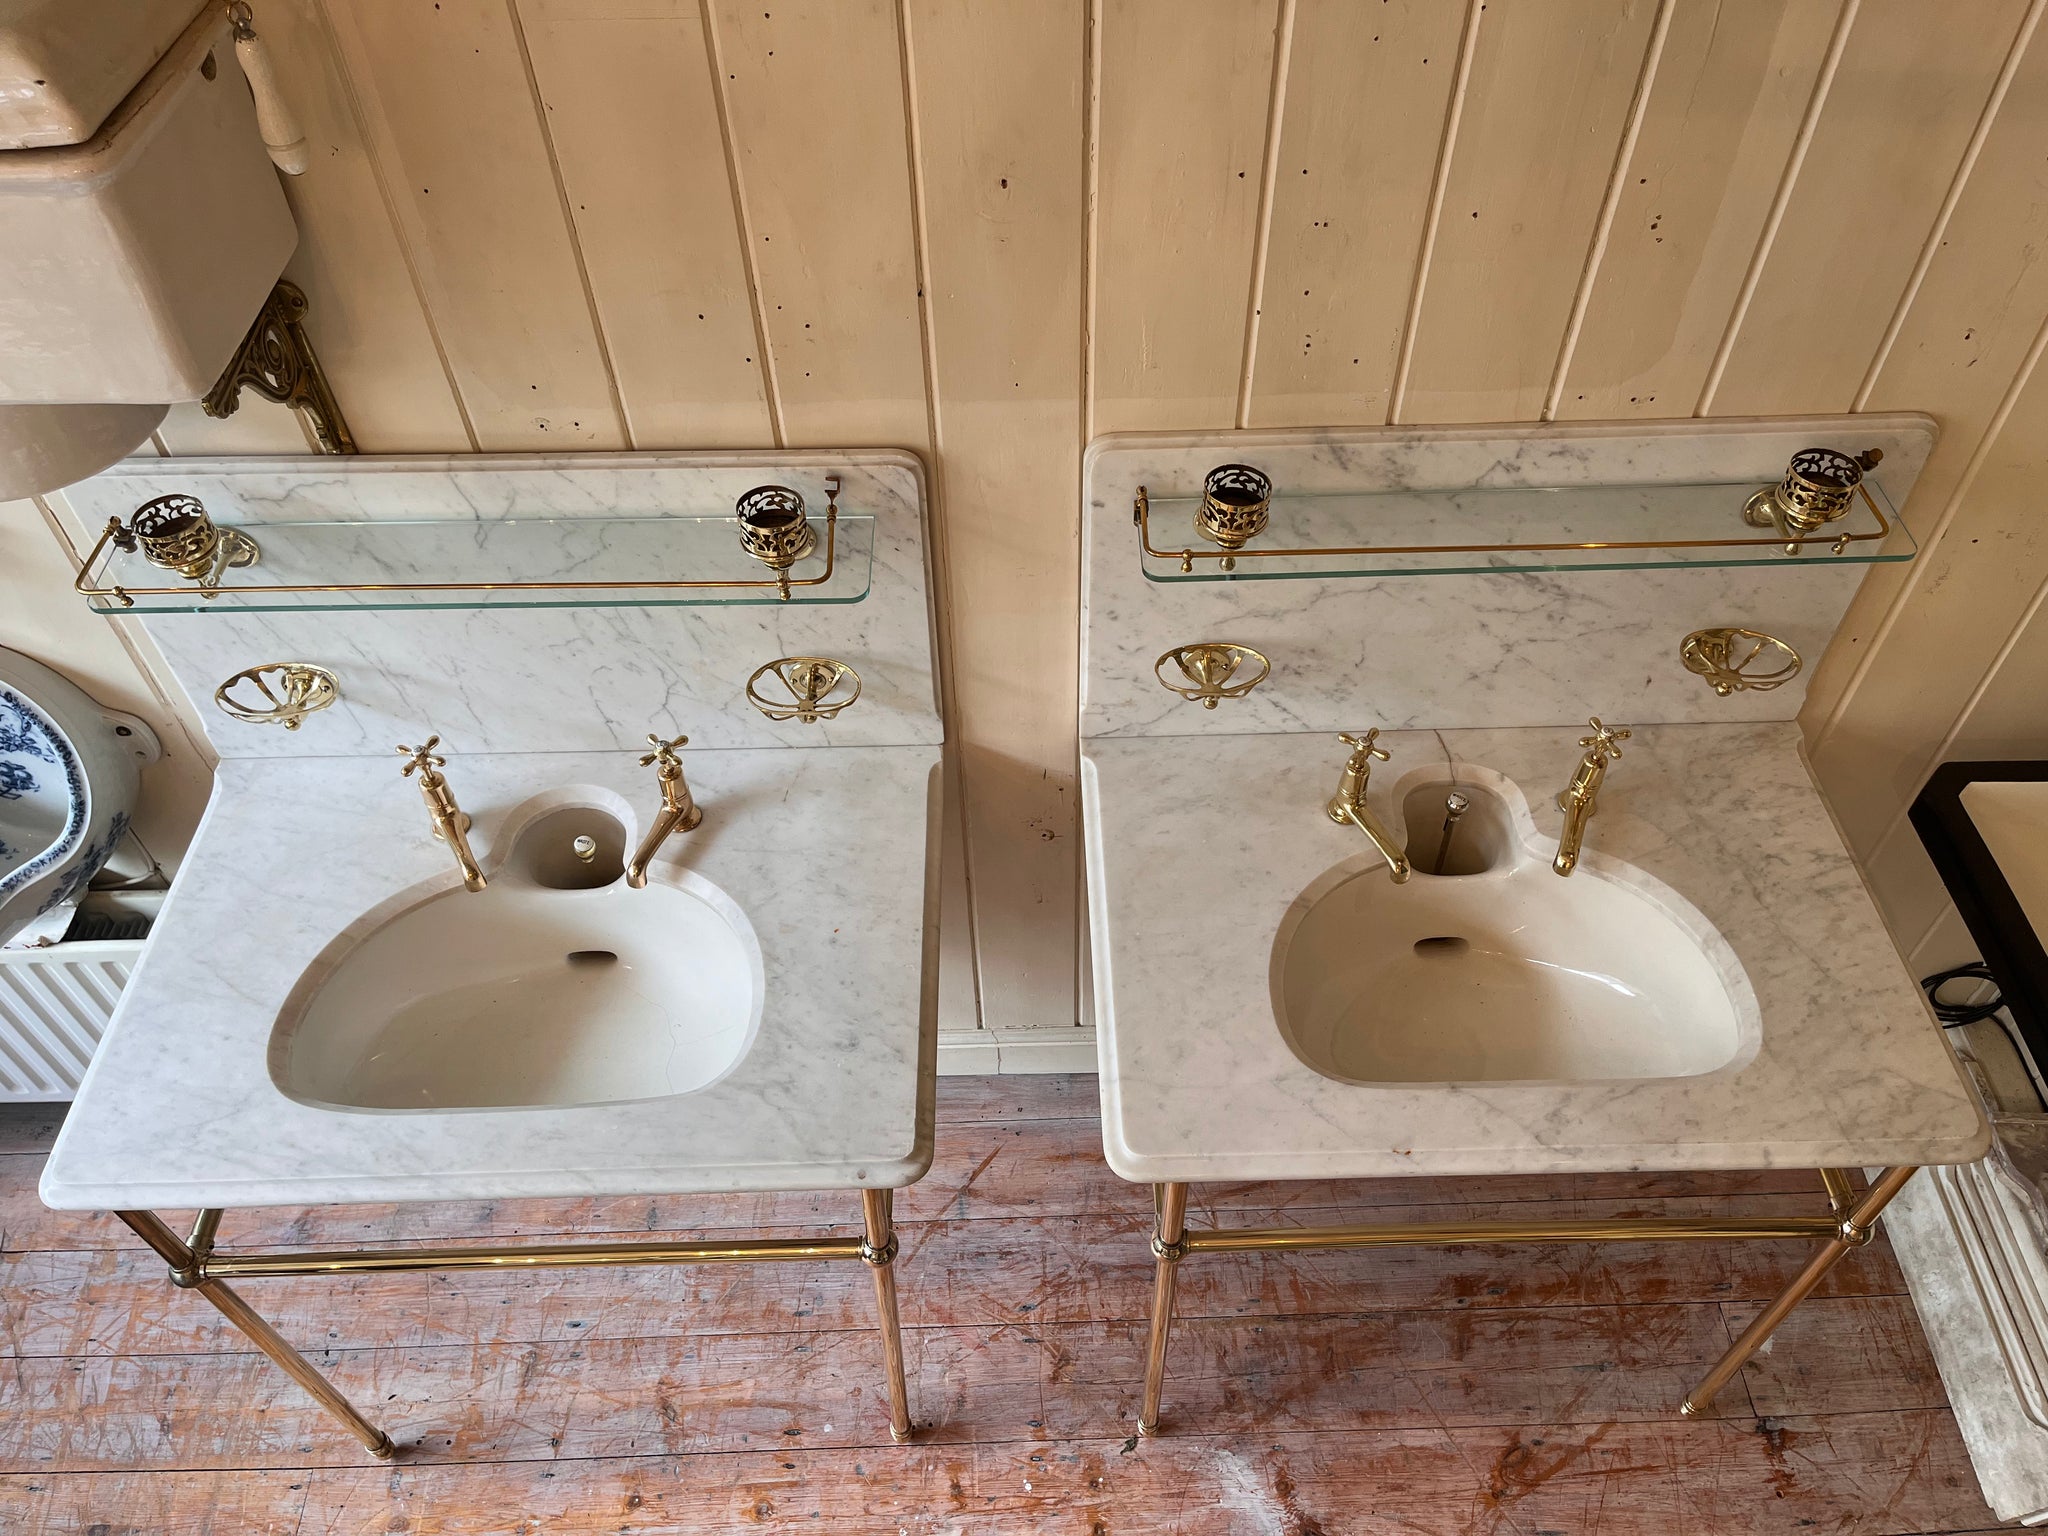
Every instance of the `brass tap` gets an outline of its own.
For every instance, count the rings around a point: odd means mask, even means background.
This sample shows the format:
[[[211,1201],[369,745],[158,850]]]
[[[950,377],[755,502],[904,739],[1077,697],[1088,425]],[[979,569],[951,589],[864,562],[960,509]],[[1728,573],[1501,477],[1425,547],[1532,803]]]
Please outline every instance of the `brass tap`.
[[[676,749],[687,744],[688,737],[681,735],[665,743],[657,734],[649,733],[648,742],[655,749],[639,758],[640,766],[656,765],[663,803],[648,832],[626,867],[626,881],[631,888],[644,888],[647,882],[647,867],[660,847],[672,832],[694,830],[703,820],[702,808],[696,805],[685,780],[682,765]]]
[[[1587,749],[1578,765],[1567,788],[1558,795],[1557,802],[1565,817],[1553,869],[1559,876],[1570,877],[1579,861],[1586,823],[1595,812],[1597,798],[1610,760],[1619,760],[1622,754],[1618,743],[1632,736],[1629,728],[1609,729],[1596,717],[1588,719],[1594,734],[1580,739],[1579,745]]]
[[[1366,795],[1373,759],[1388,760],[1390,754],[1374,745],[1380,730],[1373,728],[1362,737],[1346,734],[1338,736],[1339,741],[1354,748],[1346,762],[1338,790],[1327,803],[1326,812],[1333,822],[1353,824],[1363,831],[1387,863],[1392,881],[1397,884],[1407,882],[1411,873],[1410,861],[1366,806]]]
[[[460,808],[446,779],[438,770],[445,765],[445,758],[432,753],[439,740],[437,733],[417,748],[400,745],[395,749],[408,758],[401,775],[410,778],[417,769],[420,774],[419,787],[433,821],[434,837],[446,842],[454,854],[468,892],[480,892],[486,888],[486,879],[469,846],[466,835],[472,820]]]

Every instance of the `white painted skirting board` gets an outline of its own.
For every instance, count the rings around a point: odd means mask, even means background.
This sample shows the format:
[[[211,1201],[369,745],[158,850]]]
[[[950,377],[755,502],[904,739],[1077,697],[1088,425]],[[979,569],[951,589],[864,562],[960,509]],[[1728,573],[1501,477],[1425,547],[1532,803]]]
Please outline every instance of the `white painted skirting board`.
[[[941,1076],[1015,1074],[1093,1073],[1098,1069],[1094,1030],[1087,1028],[1060,1028],[1040,1030],[999,1032],[982,1029],[940,1030],[936,1069]]]

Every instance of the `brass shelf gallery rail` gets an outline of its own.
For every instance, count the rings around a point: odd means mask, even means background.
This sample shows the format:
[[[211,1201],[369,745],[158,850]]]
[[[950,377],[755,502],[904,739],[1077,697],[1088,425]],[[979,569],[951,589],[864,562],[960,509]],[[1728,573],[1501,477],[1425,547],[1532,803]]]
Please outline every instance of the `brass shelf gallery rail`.
[[[1883,552],[1898,528],[1872,496],[1862,474],[1882,457],[1874,451],[1856,459],[1828,450],[1807,450],[1793,460],[1784,481],[1732,500],[1727,508],[1728,533],[1688,538],[1500,538],[1453,542],[1401,542],[1252,547],[1271,522],[1273,494],[1268,477],[1247,465],[1223,465],[1210,473],[1199,498],[1161,498],[1192,505],[1192,530],[1207,546],[1158,547],[1151,538],[1153,508],[1147,487],[1137,487],[1132,513],[1144,558],[1175,562],[1182,576],[1196,572],[1197,562],[1211,562],[1220,573],[1237,573],[1241,562],[1326,559],[1354,561],[1411,557],[1494,557],[1724,552],[1730,560],[1796,556],[1813,544],[1839,556],[1862,544],[1874,547],[1861,558],[1891,558]],[[1454,491],[1384,493],[1418,501],[1465,496],[1577,490],[1587,499],[1624,490],[1704,493],[1709,487],[1476,487]],[[1859,500],[1875,526],[1852,532],[1841,521]],[[1368,572],[1317,570],[1278,572],[1245,571],[1244,575],[1342,575]],[[1328,498],[1311,492],[1291,499],[1298,504]],[[1437,567],[1415,563],[1402,568],[1423,572]]]
[[[133,609],[137,599],[173,599],[207,606],[226,596],[225,606],[274,606],[267,599],[324,594],[362,594],[392,597],[446,595],[551,593],[607,595],[715,590],[760,591],[767,600],[791,601],[795,590],[827,587],[840,567],[839,476],[826,476],[827,505],[820,537],[797,491],[783,486],[759,486],[740,497],[729,525],[739,552],[766,569],[759,577],[671,578],[647,574],[607,579],[565,576],[529,579],[231,580],[231,572],[265,569],[263,541],[289,544],[295,530],[340,530],[343,526],[314,520],[245,528],[217,525],[197,497],[180,494],[162,496],[138,509],[128,523],[111,517],[80,567],[73,589],[102,613]],[[455,529],[466,542],[454,554],[473,563],[477,527],[514,529],[519,519],[498,523],[355,523],[345,527],[352,538],[374,529],[394,539],[419,538],[420,529]],[[164,571],[173,579],[157,585],[112,579],[122,555],[140,557],[131,565]],[[702,518],[641,518],[627,522],[676,525],[669,532],[681,538]],[[791,575],[797,563],[821,553],[823,568],[811,576]],[[290,549],[284,563],[295,577],[311,557]],[[431,556],[454,558],[436,547]]]

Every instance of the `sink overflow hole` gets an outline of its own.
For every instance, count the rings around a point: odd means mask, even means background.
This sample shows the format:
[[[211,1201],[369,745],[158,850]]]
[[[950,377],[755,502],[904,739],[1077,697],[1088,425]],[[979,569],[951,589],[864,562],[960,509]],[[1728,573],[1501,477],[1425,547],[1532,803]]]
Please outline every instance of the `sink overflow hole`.
[[[1413,946],[1414,953],[1423,958],[1437,957],[1448,957],[1463,954],[1471,948],[1469,940],[1456,936],[1434,936],[1417,940]]]
[[[616,964],[619,958],[615,951],[596,949],[588,949],[569,952],[566,957],[567,964],[573,967],[592,967]]]

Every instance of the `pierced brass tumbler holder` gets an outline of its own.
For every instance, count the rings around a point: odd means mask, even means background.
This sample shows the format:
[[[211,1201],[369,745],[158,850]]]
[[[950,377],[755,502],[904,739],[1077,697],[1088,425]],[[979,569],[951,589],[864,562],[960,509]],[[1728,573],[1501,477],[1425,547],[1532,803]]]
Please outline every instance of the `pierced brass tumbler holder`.
[[[1212,469],[1205,478],[1201,506],[1196,515],[1197,533],[1226,551],[1238,551],[1267,528],[1272,490],[1270,478],[1256,468],[1231,462]],[[1219,564],[1224,571],[1235,570],[1235,559],[1228,555]]]
[[[82,567],[77,586],[109,543],[126,553],[139,550],[150,563],[197,583],[202,597],[211,600],[219,591],[226,570],[254,565],[261,556],[255,541],[237,529],[217,527],[198,498],[185,494],[169,494],[142,504],[125,526],[118,517],[111,518]],[[124,607],[133,605],[130,596],[117,585],[108,592]]]
[[[1785,540],[1784,553],[1797,556],[1805,540],[1827,525],[1846,516],[1867,472],[1883,458],[1880,450],[1873,449],[1854,457],[1833,449],[1813,448],[1795,453],[1781,482],[1755,492],[1744,505],[1744,521],[1752,526],[1773,528]],[[1833,544],[1832,553],[1842,553],[1850,541],[1846,535]]]
[[[790,567],[815,551],[818,538],[806,515],[804,497],[794,489],[778,485],[764,485],[745,492],[738,500],[735,509],[742,547],[748,555],[775,571],[780,598],[787,600],[791,597]],[[831,543],[836,522],[837,477],[827,479],[828,494],[827,529],[829,574]]]

